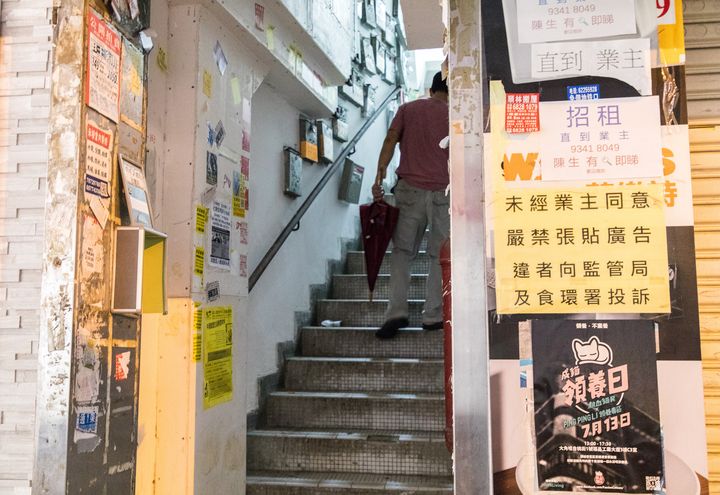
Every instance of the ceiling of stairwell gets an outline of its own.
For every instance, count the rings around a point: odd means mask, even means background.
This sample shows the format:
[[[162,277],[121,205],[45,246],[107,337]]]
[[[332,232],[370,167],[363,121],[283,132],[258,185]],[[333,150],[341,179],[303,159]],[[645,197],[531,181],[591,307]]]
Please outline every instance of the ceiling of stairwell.
[[[400,0],[408,42],[408,47],[410,50],[434,48],[442,48],[443,44],[443,35],[444,27],[442,23],[442,10],[439,0]]]

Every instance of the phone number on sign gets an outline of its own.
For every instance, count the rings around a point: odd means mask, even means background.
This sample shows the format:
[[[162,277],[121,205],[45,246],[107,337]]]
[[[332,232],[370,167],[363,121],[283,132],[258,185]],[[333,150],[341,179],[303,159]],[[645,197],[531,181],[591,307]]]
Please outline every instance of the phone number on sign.
[[[571,145],[571,153],[585,153],[598,152],[619,151],[619,144],[598,144],[594,146],[589,144],[587,145]]]

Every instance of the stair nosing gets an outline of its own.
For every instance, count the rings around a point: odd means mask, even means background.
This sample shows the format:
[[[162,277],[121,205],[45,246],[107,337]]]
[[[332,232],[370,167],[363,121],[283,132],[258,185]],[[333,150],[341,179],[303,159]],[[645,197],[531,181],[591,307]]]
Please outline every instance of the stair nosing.
[[[351,364],[356,363],[384,364],[388,363],[395,364],[443,364],[443,359],[407,358],[385,357],[351,357],[329,356],[288,356],[285,361],[306,362],[322,362],[345,363]]]
[[[422,393],[418,394],[412,393],[356,392],[336,392],[314,391],[293,391],[279,390],[268,393],[270,397],[314,398],[333,399],[382,400],[389,400],[444,401],[444,396],[442,393],[438,394],[432,394]]]
[[[384,431],[362,430],[354,430],[350,431],[340,430],[300,429],[292,430],[284,428],[264,428],[252,430],[247,432],[248,436],[253,436],[259,438],[273,437],[278,438],[310,438],[326,440],[367,441],[373,441],[371,437],[379,438],[384,437],[388,438],[393,437],[397,437],[387,442],[402,442],[441,443],[445,442],[443,431],[421,430],[406,432],[405,431],[396,433]]]
[[[372,304],[377,303],[387,303],[390,301],[387,299],[374,299],[371,301],[368,299],[354,299],[340,298],[336,299],[332,298],[325,298],[321,299],[318,299],[318,302],[324,302],[328,301],[337,302],[350,302],[354,303],[363,302],[367,302]],[[408,299],[408,304],[424,304],[425,299]]]
[[[328,327],[320,325],[306,325],[302,329],[336,331],[340,330],[343,331],[352,331],[375,332],[378,327],[356,326],[330,326]],[[417,333],[433,335],[434,334],[441,334],[441,332],[436,332],[424,330],[420,327],[406,327],[399,330],[400,333]],[[354,302],[358,300],[350,300]]]
[[[449,490],[452,494],[453,484],[453,476],[431,476],[383,474],[369,475],[377,479],[368,483],[367,475],[366,473],[364,481],[355,481],[350,479],[358,476],[358,473],[330,472],[305,472],[262,470],[249,470],[247,474],[247,484],[260,486],[264,484],[326,488],[342,486],[355,489],[362,488],[374,490],[396,490],[404,493],[408,490],[415,490],[419,488],[425,490]],[[397,484],[403,486],[387,486],[390,484]]]

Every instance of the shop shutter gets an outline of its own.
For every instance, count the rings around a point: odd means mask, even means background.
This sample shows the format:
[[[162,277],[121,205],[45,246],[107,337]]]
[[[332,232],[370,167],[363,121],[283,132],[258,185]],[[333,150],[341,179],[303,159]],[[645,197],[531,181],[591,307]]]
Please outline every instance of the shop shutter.
[[[705,389],[705,397],[711,493],[720,493],[720,0],[684,0],[684,9],[687,59],[686,70],[695,220],[695,232],[701,331]]]

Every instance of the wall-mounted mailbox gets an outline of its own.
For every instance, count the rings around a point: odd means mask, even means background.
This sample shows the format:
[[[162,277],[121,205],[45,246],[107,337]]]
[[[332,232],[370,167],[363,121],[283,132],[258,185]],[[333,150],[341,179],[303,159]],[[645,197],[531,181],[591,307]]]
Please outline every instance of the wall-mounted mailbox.
[[[358,204],[364,175],[364,167],[355,163],[348,159],[345,162],[338,197],[341,200],[351,203]]]
[[[114,274],[113,301],[112,305],[114,313],[139,315],[143,313],[167,313],[167,302],[165,286],[166,235],[162,233],[140,226],[123,226],[116,229],[116,248]]]

